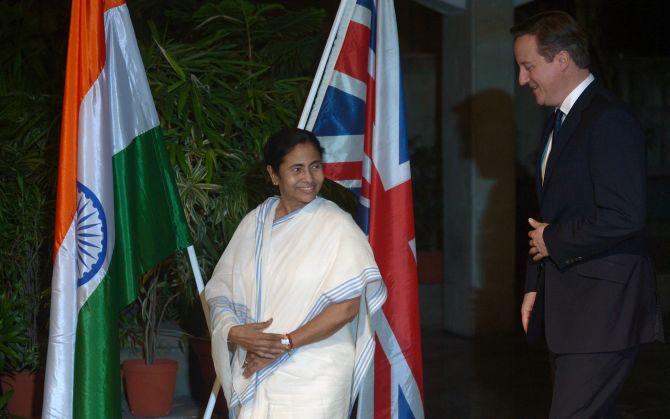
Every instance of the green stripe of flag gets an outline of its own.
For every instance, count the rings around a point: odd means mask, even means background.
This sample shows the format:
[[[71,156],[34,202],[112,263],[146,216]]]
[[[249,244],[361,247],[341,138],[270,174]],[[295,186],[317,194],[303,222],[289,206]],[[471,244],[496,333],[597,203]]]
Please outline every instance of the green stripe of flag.
[[[161,129],[157,127],[139,136],[127,147],[113,157],[114,189],[115,201],[116,241],[110,269],[111,276],[119,281],[117,285],[122,289],[121,305],[125,306],[137,297],[137,278],[178,249],[187,248],[191,243],[190,235],[185,219],[174,176],[164,144]]]
[[[119,338],[119,311],[137,297],[139,276],[154,266],[178,249],[188,247],[191,243],[172,169],[165,148],[160,128],[156,127],[139,136],[125,149],[113,156],[115,231],[115,243],[108,274],[81,309],[78,319],[75,361],[74,418],[97,418],[120,417]]]
[[[77,327],[77,343],[75,353],[75,371],[73,395],[73,418],[121,418],[121,394],[119,346],[119,293],[114,280],[107,275],[102,281],[80,310]]]

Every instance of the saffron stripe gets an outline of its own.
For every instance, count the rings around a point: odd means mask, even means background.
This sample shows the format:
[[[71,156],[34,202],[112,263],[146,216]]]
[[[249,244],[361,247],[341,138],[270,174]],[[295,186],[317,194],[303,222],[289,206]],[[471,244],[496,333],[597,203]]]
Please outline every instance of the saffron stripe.
[[[104,0],[104,9],[105,13],[106,11],[126,4],[125,0]]]
[[[54,246],[54,255],[56,255],[72,221],[76,210],[77,157],[78,153],[79,108],[83,98],[99,76],[105,64],[105,42],[102,3],[73,0],[71,13],[62,115],[56,211]]]

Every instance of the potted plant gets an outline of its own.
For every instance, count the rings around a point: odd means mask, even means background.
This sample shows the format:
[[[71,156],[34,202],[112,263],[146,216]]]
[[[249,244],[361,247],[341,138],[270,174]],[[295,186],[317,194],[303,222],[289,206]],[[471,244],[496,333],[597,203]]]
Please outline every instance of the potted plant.
[[[51,200],[47,199],[52,189],[53,165],[46,156],[50,152],[47,148],[54,135],[52,129],[56,121],[51,113],[57,101],[48,96],[34,97],[27,95],[17,95],[13,97],[2,97],[3,120],[10,117],[14,123],[0,132],[6,139],[0,145],[0,264],[3,268],[0,277],[6,297],[18,303],[16,312],[24,324],[23,337],[17,357],[8,360],[3,371],[3,382],[15,390],[8,407],[9,413],[30,417],[39,416],[43,389],[43,366],[45,343],[44,303],[48,294],[51,233]]]
[[[20,314],[20,308],[15,300],[11,296],[6,293],[0,293],[0,371],[4,371],[5,367],[10,363],[17,363],[20,358],[20,353],[26,343],[27,339],[24,333],[26,329],[26,323],[24,319]],[[12,377],[8,376],[2,380],[2,396],[0,396],[0,412],[4,410],[14,393]],[[13,404],[11,409],[15,412],[17,410]]]
[[[23,193],[13,194],[10,202],[4,202],[5,209],[8,205],[16,214],[6,215],[1,222],[10,224],[3,227],[3,233],[12,237],[0,252],[3,260],[3,281],[7,282],[5,298],[16,303],[15,314],[22,324],[22,337],[15,357],[8,358],[2,376],[3,387],[14,389],[14,395],[9,402],[8,409],[10,413],[25,417],[38,417],[40,413],[43,389],[43,329],[38,321],[44,300],[43,263],[42,256],[45,230],[39,224],[44,221],[41,213],[45,205],[44,196],[36,185],[23,185]]]
[[[415,220],[428,220],[439,218],[442,213],[442,200],[434,198],[441,196],[441,164],[438,146],[418,146],[411,149],[411,162],[412,180],[414,185],[422,185],[413,190]],[[416,223],[416,240],[418,271],[419,282],[425,284],[434,284],[441,283],[443,274],[442,225],[431,223]]]
[[[16,302],[15,315],[20,321],[22,338],[18,344],[15,357],[8,358],[1,378],[4,389],[13,389],[14,394],[8,405],[9,413],[25,417],[38,417],[40,413],[43,389],[42,358],[43,342],[40,338],[41,330],[38,320],[44,299],[43,284],[40,270],[44,231],[39,224],[44,205],[44,198],[39,188],[34,185],[24,185],[22,194],[12,195],[11,208],[20,213],[7,216],[10,225],[3,228],[5,234],[9,233],[12,238],[2,251],[2,259],[6,261],[3,265],[5,280],[9,283],[4,298]]]
[[[142,357],[137,359],[128,359],[122,362],[122,371],[128,404],[133,415],[147,417],[165,416],[171,412],[176,381],[178,361],[157,357],[157,349],[161,331],[161,325],[171,304],[179,295],[177,283],[168,279],[170,259],[143,275],[141,279],[138,299],[126,314],[122,337],[133,346],[139,343],[142,349]]]

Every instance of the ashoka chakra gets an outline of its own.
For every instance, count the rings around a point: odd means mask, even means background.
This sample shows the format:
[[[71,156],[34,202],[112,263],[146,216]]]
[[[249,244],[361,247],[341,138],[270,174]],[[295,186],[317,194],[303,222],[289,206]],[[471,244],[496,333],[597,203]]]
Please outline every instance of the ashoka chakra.
[[[78,274],[77,287],[86,283],[95,276],[102,266],[107,252],[107,225],[104,210],[99,200],[92,191],[79,182],[77,183],[78,195],[77,211],[75,218],[76,225],[77,259]]]

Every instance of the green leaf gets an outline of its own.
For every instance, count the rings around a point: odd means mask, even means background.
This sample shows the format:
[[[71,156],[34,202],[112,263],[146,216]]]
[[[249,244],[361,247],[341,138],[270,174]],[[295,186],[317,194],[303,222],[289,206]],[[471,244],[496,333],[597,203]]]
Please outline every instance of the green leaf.
[[[170,85],[167,89],[167,93],[170,93],[184,85],[186,81],[184,80],[180,80]]]
[[[164,49],[162,45],[155,38],[155,42],[164,57],[168,62],[172,68],[182,81],[186,81],[186,75],[181,67],[168,51]]]

